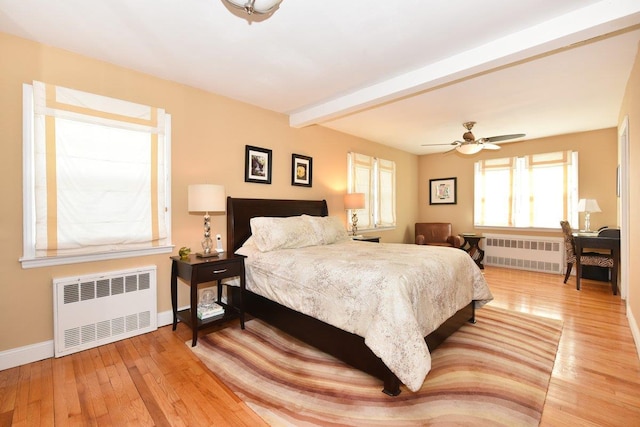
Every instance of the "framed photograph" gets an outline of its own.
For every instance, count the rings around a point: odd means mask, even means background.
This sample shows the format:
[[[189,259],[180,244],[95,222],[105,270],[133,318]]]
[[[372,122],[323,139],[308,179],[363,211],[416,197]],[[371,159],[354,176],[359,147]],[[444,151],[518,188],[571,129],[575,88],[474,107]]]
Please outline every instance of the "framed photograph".
[[[248,145],[247,144],[245,154],[245,182],[250,182],[267,184],[271,184],[272,174],[272,150]]]
[[[457,204],[457,178],[453,177],[452,178],[434,179],[429,179],[430,187],[429,193],[430,197],[429,205],[450,204]]]
[[[292,154],[292,176],[291,185],[297,186],[312,187],[312,158],[310,157],[297,154]]]

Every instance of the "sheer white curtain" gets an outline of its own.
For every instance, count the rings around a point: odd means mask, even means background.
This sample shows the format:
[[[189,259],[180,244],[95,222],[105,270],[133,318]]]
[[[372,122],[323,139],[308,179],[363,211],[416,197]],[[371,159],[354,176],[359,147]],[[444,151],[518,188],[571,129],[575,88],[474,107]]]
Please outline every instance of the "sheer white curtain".
[[[577,177],[578,153],[570,151],[537,154],[521,157],[494,159],[475,162],[474,217],[474,225],[481,226],[531,228],[559,228],[559,221],[566,219],[571,222],[577,222],[577,213],[576,209],[578,189]]]
[[[169,142],[170,117],[161,109],[34,81],[33,86],[33,190],[35,232],[33,257],[120,251],[169,244],[166,217],[169,208],[166,198],[169,179],[166,146]]]
[[[396,169],[395,162],[388,160],[375,158],[370,156],[351,152],[348,156],[348,191],[354,193],[365,193],[365,208],[358,211],[358,225],[360,230],[388,227],[394,227],[396,223]]]

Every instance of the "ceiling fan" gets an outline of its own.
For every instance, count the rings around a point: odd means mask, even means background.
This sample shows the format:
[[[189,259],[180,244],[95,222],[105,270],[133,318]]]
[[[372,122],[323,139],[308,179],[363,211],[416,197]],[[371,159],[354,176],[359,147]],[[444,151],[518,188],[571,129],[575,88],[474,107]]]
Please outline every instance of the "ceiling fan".
[[[476,122],[472,121],[463,123],[463,125],[467,131],[463,135],[463,141],[457,140],[451,143],[443,144],[423,144],[423,146],[445,145],[456,146],[447,152],[455,150],[463,154],[473,154],[477,153],[483,149],[497,150],[501,148],[499,145],[494,144],[494,142],[503,141],[524,137],[526,134],[516,134],[502,135],[476,139],[471,131]]]

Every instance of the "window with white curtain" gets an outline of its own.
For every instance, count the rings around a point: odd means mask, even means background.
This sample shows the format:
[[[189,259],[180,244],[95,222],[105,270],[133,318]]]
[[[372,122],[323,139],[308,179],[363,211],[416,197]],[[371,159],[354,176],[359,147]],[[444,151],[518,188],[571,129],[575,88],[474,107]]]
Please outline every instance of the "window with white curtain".
[[[365,208],[358,211],[358,229],[362,231],[384,228],[392,228],[396,226],[396,169],[395,162],[357,153],[349,152],[348,157],[348,193],[365,193]],[[350,215],[348,215],[350,225]]]
[[[161,109],[34,81],[32,85],[24,85],[24,146],[23,153],[24,175],[24,254],[21,260],[24,267],[59,264],[171,251],[170,224],[170,116]]]
[[[483,160],[475,163],[474,215],[474,226],[529,228],[559,228],[560,220],[567,220],[571,223],[577,223],[578,217],[577,207],[578,184],[578,152],[561,151],[508,158]]]

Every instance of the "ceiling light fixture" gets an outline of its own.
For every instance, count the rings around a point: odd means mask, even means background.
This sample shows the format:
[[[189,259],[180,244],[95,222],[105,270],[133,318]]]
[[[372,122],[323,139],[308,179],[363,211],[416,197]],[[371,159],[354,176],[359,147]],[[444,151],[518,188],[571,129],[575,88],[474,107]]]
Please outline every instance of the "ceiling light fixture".
[[[460,153],[468,155],[475,154],[482,150],[483,149],[482,145],[475,142],[465,142],[455,148]]]
[[[223,1],[235,8],[243,10],[249,15],[256,14],[264,15],[265,14],[269,14],[275,11],[278,7],[282,0],[225,0]]]

